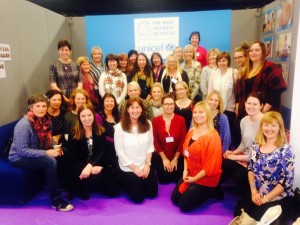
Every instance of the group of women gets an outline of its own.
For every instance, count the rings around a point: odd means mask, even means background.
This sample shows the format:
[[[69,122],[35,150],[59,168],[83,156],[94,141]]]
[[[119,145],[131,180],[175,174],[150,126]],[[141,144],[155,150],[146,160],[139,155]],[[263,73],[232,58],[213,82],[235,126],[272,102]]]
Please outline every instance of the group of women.
[[[35,95],[28,100],[28,112],[15,128],[14,138],[9,158],[14,166],[36,170],[45,169],[53,207],[61,211],[73,210],[73,206],[63,199],[59,191],[59,181],[63,180],[71,195],[75,193],[82,199],[87,200],[92,190],[96,190],[108,196],[117,196],[124,190],[132,201],[139,203],[147,197],[154,198],[158,191],[158,183],[177,183],[171,195],[172,202],[185,212],[193,210],[208,198],[224,199],[224,195],[220,185],[221,177],[230,177],[242,187],[246,199],[238,203],[235,214],[243,207],[253,218],[258,219],[266,208],[279,203],[283,209],[281,220],[286,218],[289,210],[294,171],[294,155],[284,136],[284,128],[281,116],[278,112],[280,105],[280,95],[286,88],[279,66],[265,60],[265,48],[263,42],[255,42],[249,46],[245,44],[235,50],[234,58],[240,70],[230,68],[231,59],[228,52],[221,52],[216,48],[209,50],[206,58],[206,50],[199,46],[200,32],[191,32],[190,43],[183,50],[179,47],[174,49],[174,53],[168,56],[164,66],[160,53],[153,53],[150,62],[145,54],[132,50],[127,54],[108,54],[103,64],[103,52],[98,46],[92,49],[90,62],[87,57],[79,57],[76,64],[70,59],[71,45],[65,40],[59,42],[58,47],[59,59],[50,65],[50,90],[44,95]],[[238,132],[241,137],[240,145],[233,144]],[[240,119],[240,131],[235,125]]]

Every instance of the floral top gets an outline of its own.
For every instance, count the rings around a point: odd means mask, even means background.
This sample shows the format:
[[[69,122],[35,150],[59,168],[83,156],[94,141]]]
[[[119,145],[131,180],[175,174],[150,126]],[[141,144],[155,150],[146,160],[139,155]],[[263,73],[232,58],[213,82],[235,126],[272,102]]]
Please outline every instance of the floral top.
[[[189,83],[190,97],[192,100],[199,94],[202,99],[202,93],[200,87],[200,79],[201,69],[201,65],[198,61],[194,60],[193,59],[191,66],[187,67],[184,61],[181,65],[181,66],[187,74],[189,79]]]
[[[277,184],[281,184],[284,189],[283,193],[271,201],[279,200],[287,196],[293,196],[292,188],[294,179],[294,164],[295,156],[290,146],[286,144],[270,153],[261,153],[259,144],[253,143],[251,150],[251,156],[250,161],[248,165],[248,170],[254,173],[255,180],[255,184],[258,191],[263,195],[265,195],[274,189]]]

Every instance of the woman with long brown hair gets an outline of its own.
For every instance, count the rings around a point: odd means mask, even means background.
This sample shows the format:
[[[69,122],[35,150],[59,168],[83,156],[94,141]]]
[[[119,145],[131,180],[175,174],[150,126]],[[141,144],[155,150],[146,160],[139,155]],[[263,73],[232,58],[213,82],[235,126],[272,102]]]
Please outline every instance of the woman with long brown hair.
[[[151,165],[152,154],[154,150],[153,139],[153,135],[151,122],[147,120],[145,108],[140,98],[131,98],[127,100],[125,112],[121,119],[121,122],[116,125],[114,138],[116,151],[119,159],[119,164],[121,171],[121,178],[123,182],[125,190],[129,196],[134,202],[139,203],[143,201],[145,197],[154,197],[157,195],[158,187],[156,176],[154,170]]]

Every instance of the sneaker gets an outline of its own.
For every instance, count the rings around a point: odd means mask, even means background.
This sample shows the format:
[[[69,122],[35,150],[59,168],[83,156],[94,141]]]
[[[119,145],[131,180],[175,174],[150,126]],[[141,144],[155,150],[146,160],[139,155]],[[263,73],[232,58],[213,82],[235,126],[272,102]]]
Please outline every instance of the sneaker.
[[[261,225],[268,225],[275,221],[281,214],[282,213],[282,209],[280,205],[275,205],[277,206],[270,207],[264,214],[258,224]]]
[[[74,207],[62,198],[59,198],[53,201],[52,202],[52,208],[54,208],[58,211],[67,212],[73,210]]]

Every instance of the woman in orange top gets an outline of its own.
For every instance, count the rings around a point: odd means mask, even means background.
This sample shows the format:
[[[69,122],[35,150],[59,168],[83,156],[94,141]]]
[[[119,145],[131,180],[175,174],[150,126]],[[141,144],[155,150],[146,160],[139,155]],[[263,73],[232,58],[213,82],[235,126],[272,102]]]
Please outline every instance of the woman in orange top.
[[[221,140],[217,132],[214,127],[209,105],[205,102],[201,101],[195,105],[193,111],[193,118],[192,120],[193,126],[187,134],[183,145],[184,165],[183,177],[177,184],[172,193],[171,199],[174,204],[178,205],[181,211],[186,212],[190,211],[194,209],[207,199],[211,197],[215,197],[221,200],[225,197],[224,196],[219,184],[220,177],[222,172],[221,168],[222,158]]]

